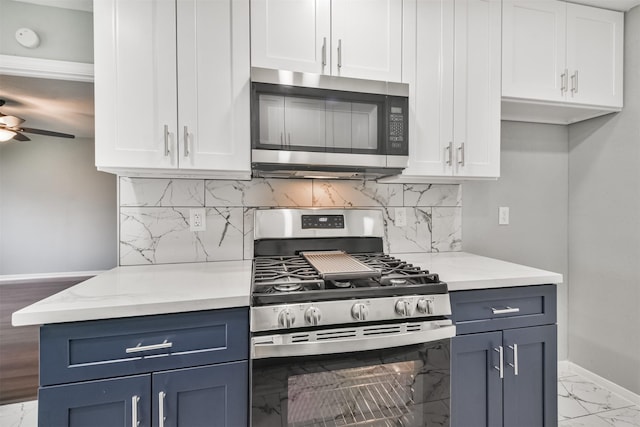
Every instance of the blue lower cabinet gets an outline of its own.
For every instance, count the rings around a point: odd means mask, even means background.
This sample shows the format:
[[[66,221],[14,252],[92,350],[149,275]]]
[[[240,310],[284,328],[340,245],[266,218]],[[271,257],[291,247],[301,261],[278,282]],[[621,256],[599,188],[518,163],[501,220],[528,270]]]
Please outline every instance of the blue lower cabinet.
[[[459,335],[452,339],[451,372],[451,427],[557,427],[557,330],[555,310],[556,302],[554,284],[516,288],[464,291],[451,292],[453,318],[456,323]]]
[[[134,421],[138,422],[137,427],[151,427],[151,374],[137,376],[52,386],[40,388],[38,399],[38,426],[99,427],[116,427],[120,426],[135,427]]]
[[[157,405],[153,414],[153,426],[175,427],[182,426],[240,427],[247,426],[248,412],[248,395],[247,391],[248,377],[248,361],[237,362],[163,372],[153,374],[153,390],[152,394]]]
[[[542,426],[549,427],[557,425],[557,328],[555,324],[546,326],[523,328],[503,331],[503,337],[506,369],[504,381],[504,426]],[[516,361],[518,369],[516,373]]]
[[[493,367],[499,365],[499,353],[495,351],[502,343],[502,332],[491,332],[453,337],[451,347],[451,392],[452,396],[451,405],[451,425],[461,427],[479,427],[502,426],[503,422],[502,412],[503,404],[503,398],[502,381],[498,370]]]

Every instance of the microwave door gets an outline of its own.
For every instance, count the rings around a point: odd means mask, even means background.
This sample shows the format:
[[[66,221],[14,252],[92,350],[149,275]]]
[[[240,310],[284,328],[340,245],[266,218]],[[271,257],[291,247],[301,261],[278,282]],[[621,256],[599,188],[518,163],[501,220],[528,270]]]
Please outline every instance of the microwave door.
[[[326,104],[324,100],[320,99],[296,97],[285,97],[285,106],[284,119],[286,136],[285,137],[285,145],[289,150],[293,147],[302,147],[314,149],[317,151],[325,151],[326,143],[325,127],[326,119]]]

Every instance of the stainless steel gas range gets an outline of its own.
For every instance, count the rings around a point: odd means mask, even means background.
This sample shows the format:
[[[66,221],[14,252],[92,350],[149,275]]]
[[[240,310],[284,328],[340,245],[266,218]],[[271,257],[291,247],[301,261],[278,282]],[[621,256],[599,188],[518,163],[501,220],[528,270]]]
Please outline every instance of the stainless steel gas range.
[[[342,209],[270,209],[255,211],[254,256],[251,320],[252,389],[252,426],[402,426],[449,425],[449,390],[450,338],[455,335],[455,327],[447,317],[451,312],[447,285],[434,273],[421,269],[383,252],[384,218],[380,210]]]

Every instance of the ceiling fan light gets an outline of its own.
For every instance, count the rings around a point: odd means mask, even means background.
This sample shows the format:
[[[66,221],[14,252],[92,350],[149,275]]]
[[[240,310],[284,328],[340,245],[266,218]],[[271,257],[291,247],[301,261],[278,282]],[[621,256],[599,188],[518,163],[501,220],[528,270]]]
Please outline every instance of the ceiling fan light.
[[[13,131],[5,129],[0,128],[0,142],[5,142],[13,138],[17,133]]]

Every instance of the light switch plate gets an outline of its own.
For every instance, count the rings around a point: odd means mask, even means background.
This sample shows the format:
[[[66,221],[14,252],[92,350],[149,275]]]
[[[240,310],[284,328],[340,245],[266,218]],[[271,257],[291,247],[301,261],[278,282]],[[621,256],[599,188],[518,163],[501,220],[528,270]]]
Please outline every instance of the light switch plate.
[[[508,225],[509,223],[509,207],[499,207],[499,225]]]

